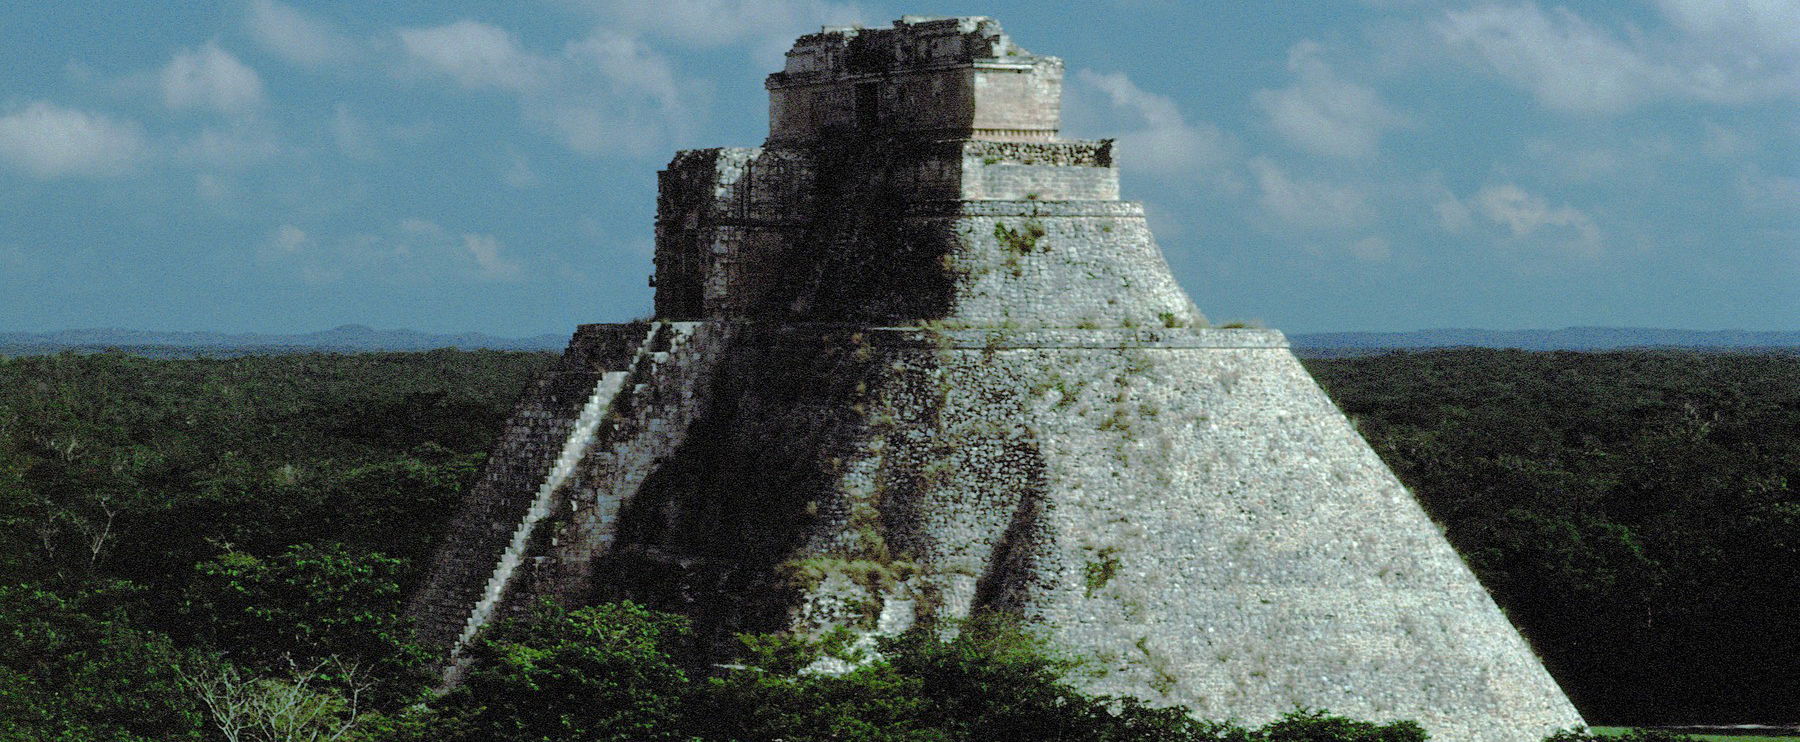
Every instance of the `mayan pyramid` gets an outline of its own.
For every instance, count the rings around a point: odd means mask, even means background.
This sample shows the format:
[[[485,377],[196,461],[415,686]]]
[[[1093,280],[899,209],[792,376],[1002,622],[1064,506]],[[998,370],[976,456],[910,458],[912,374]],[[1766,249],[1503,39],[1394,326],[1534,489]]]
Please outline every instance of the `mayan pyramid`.
[[[885,634],[994,609],[1018,614],[1094,664],[1085,686],[1255,724],[1302,705],[1373,720],[1416,718],[1437,740],[1531,740],[1583,721],[1437,528],[1304,370],[1275,329],[1211,329],[1169,271],[1137,203],[1120,200],[1112,142],[1058,139],[1062,61],[1021,50],[989,18],[903,18],[890,29],[830,28],[797,40],[782,71],[769,76],[771,135],[762,147],[681,151],[659,176],[654,322],[579,327],[560,365],[527,391],[411,606],[426,641],[444,650],[453,683],[467,642],[487,622],[548,596],[571,604],[627,597],[693,617],[704,645],[724,654],[737,631],[821,632],[835,626]]]

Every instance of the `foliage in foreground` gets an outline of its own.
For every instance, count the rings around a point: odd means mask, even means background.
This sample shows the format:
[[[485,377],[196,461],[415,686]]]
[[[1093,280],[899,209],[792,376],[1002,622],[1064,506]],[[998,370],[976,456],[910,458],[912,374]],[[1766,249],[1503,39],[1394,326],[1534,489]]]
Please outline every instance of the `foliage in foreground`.
[[[106,740],[110,742],[199,739],[200,715],[180,684],[176,670],[186,659],[165,637],[131,627],[113,606],[115,595],[93,591],[71,600],[29,585],[0,586],[0,740]]]
[[[0,359],[0,741],[295,739],[401,726],[427,682],[400,610],[400,595],[420,574],[432,540],[481,461],[523,383],[555,358],[548,354],[443,351],[411,354],[309,355],[157,361],[114,353]]]
[[[472,742],[549,742],[553,740],[678,740],[932,742],[1030,740],[1122,742],[1422,742],[1427,735],[1412,721],[1381,724],[1349,720],[1320,711],[1298,710],[1260,729],[1192,719],[1182,708],[1151,708],[1134,699],[1086,695],[1063,680],[1077,666],[1013,623],[991,617],[969,622],[950,640],[919,629],[881,643],[880,658],[839,676],[798,671],[790,652],[753,651],[734,669],[719,677],[694,678],[677,667],[678,641],[688,633],[685,620],[622,602],[570,611],[545,604],[530,618],[501,622],[477,643],[476,664],[463,687],[433,706],[446,723],[432,731],[433,738]],[[792,647],[770,637],[746,637],[748,648]]]

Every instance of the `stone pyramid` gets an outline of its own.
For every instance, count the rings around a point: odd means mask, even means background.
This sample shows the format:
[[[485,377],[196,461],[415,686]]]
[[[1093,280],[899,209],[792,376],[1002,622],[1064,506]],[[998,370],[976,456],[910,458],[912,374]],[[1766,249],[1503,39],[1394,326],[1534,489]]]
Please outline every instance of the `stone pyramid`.
[[[735,631],[854,629],[874,635],[1000,609],[1018,614],[1093,661],[1089,689],[1191,707],[1199,716],[1260,723],[1301,705],[1369,719],[1418,719],[1437,740],[1530,740],[1583,720],[1429,518],[1301,367],[1277,330],[1211,328],[1172,277],[1136,203],[1121,201],[1111,142],[1058,139],[1061,61],[1017,48],[991,18],[905,18],[889,29],[829,28],[796,41],[783,71],[770,76],[771,135],[763,147],[681,151],[659,178],[654,322],[579,327],[560,366],[528,390],[411,607],[426,640],[445,650],[453,683],[465,644],[487,621],[547,597],[571,603],[628,597],[694,617],[704,644],[723,655]]]

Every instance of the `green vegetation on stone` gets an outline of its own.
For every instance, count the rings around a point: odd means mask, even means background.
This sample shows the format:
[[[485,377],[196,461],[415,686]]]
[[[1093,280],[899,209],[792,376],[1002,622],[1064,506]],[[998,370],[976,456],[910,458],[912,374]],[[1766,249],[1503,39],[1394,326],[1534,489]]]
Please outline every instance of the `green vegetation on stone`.
[[[1027,221],[1018,229],[1012,229],[1003,224],[996,223],[993,233],[995,237],[1008,252],[1013,256],[1028,254],[1038,250],[1038,241],[1047,234],[1041,223],[1034,221]]]
[[[1083,568],[1085,591],[1086,597],[1093,597],[1096,591],[1100,590],[1116,575],[1120,565],[1115,549],[1111,547],[1101,549],[1096,555],[1099,561],[1090,560],[1085,563]]]

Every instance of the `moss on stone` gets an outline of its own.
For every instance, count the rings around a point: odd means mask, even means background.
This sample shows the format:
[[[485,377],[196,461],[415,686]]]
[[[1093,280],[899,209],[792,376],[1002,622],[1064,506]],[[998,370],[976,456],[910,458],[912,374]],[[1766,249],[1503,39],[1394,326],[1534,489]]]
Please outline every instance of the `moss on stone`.
[[[1165,656],[1152,650],[1148,645],[1148,637],[1139,637],[1133,645],[1143,656],[1139,662],[1152,673],[1148,684],[1160,694],[1168,695],[1179,682],[1179,678],[1174,674],[1171,661]]]
[[[1115,549],[1109,547],[1099,550],[1097,556],[1099,561],[1089,560],[1084,566],[1085,596],[1091,598],[1115,577],[1120,566]]]
[[[1039,251],[1039,240],[1047,234],[1042,224],[1034,220],[1028,220],[1022,224],[1020,229],[1014,230],[1001,223],[996,224],[993,234],[1010,255],[1019,256]]]

